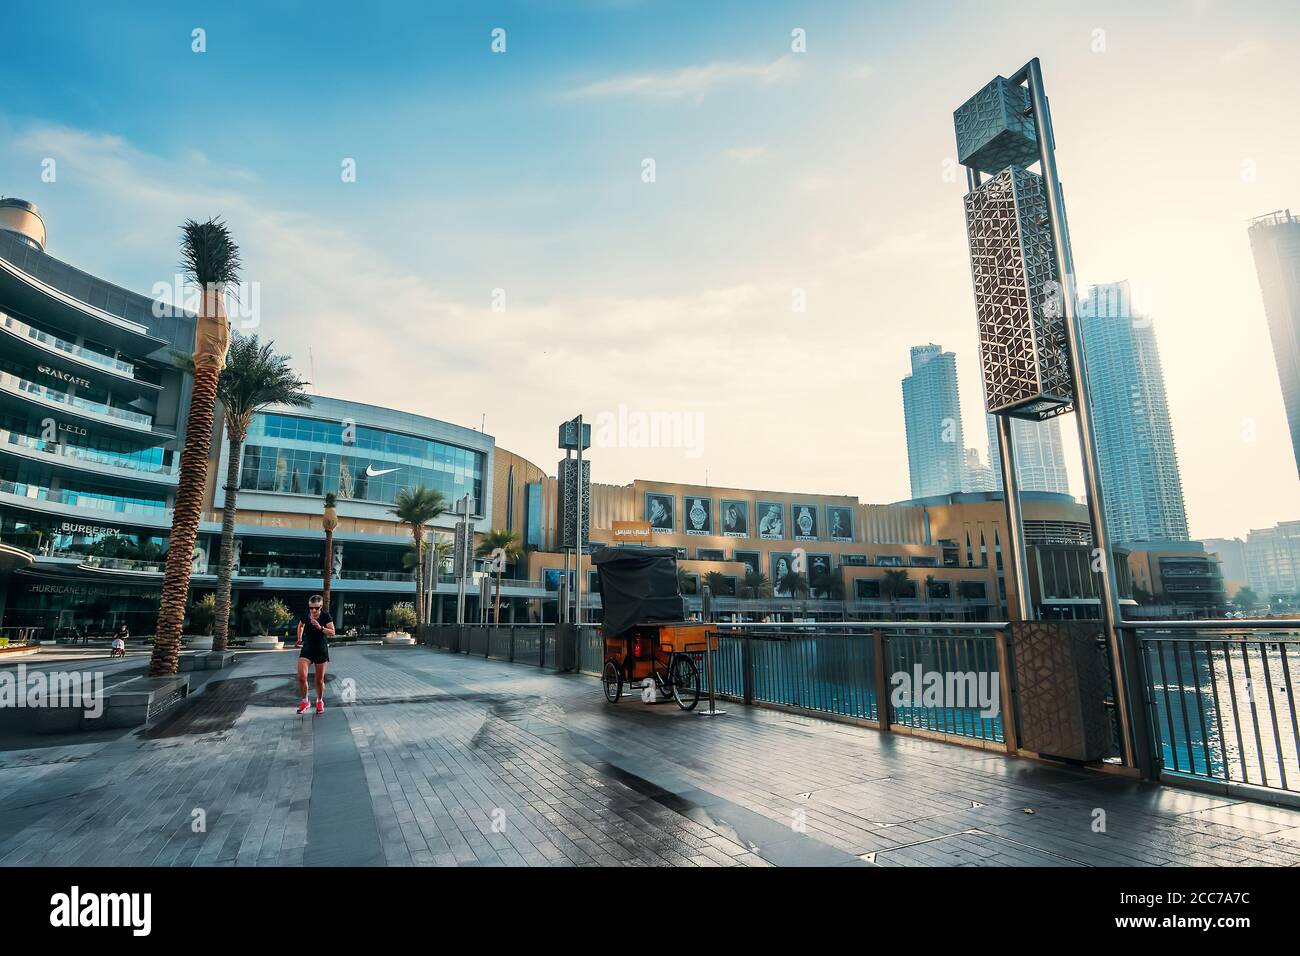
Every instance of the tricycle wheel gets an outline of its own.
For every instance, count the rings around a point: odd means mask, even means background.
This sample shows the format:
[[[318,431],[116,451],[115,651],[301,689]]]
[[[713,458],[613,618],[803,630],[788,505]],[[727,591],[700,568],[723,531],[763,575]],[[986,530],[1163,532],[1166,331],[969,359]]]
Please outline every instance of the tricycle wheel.
[[[673,663],[671,675],[673,696],[677,704],[682,710],[689,711],[695,707],[698,701],[700,692],[699,685],[699,672],[693,660],[688,656],[676,656]]]
[[[602,677],[603,690],[607,700],[611,703],[617,703],[621,696],[623,680],[621,667],[611,658],[604,665]]]

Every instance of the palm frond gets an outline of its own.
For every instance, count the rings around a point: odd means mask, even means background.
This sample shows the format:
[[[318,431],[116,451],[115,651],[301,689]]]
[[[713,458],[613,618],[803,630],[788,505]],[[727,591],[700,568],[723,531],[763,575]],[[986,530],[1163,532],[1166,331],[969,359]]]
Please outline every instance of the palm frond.
[[[412,525],[424,525],[448,511],[446,498],[439,491],[422,486],[416,487],[399,489],[393,507],[388,510],[404,523]]]
[[[224,285],[238,282],[242,262],[239,249],[225,223],[217,217],[201,223],[192,219],[186,221],[181,228],[181,268],[185,276],[205,289],[213,285]]]
[[[299,407],[311,404],[311,398],[302,390],[308,383],[300,378],[288,364],[288,357],[275,353],[273,341],[261,342],[257,335],[233,337],[224,368],[218,382],[218,395],[227,413],[234,419],[246,422],[256,412],[265,407],[276,404]]]

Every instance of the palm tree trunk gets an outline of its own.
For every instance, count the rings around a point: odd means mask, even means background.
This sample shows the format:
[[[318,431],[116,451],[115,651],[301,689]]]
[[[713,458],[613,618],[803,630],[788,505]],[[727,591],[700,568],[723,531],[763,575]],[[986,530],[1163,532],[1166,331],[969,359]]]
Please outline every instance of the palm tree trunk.
[[[201,363],[195,370],[184,444],[157,625],[149,672],[149,676],[169,676],[177,673],[181,634],[188,596],[193,552],[201,513],[220,367]]]
[[[423,621],[423,590],[424,584],[423,577],[424,573],[423,534],[423,527],[417,524],[412,524],[412,533],[415,541],[416,557],[416,609],[417,621]]]
[[[496,581],[494,615],[494,625],[499,624],[500,608],[501,574],[503,572],[498,568],[496,577]]]
[[[228,417],[227,422],[227,433],[230,447],[224,497],[220,558],[217,586],[213,635],[213,650],[218,652],[226,650],[228,642],[229,621],[232,602],[234,547],[234,531],[236,518],[238,485],[244,435]]]
[[[329,612],[331,605],[331,592],[333,555],[333,531],[326,529],[325,534],[325,556],[323,572],[323,585],[322,594],[325,611]]]

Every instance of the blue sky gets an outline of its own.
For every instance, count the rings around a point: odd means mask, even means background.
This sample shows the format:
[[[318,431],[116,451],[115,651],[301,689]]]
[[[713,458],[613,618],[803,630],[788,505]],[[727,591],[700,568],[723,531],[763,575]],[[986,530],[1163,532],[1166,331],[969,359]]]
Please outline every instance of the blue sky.
[[[908,493],[899,385],[910,345],[933,340],[958,352],[968,444],[985,450],[960,184],[951,178],[951,111],[992,76],[1042,57],[1058,130],[1058,149],[1082,282],[1130,279],[1148,289],[1165,364],[1193,533],[1233,534],[1300,514],[1300,498],[1244,228],[1247,217],[1300,202],[1300,136],[1292,117],[1300,82],[1300,18],[1287,3],[1061,3],[659,3],[643,2],[280,4],[39,4],[5,11],[12,34],[0,112],[0,193],[36,200],[46,216],[52,254],[142,292],[175,273],[175,228],[183,218],[224,214],[244,248],[248,279],[261,285],[261,331],[312,372],[319,393],[395,406],[487,429],[506,447],[549,464],[555,421],[617,407],[703,415],[705,450],[601,448],[596,480],[667,479],[828,492],[888,502]],[[1264,488],[1243,502],[1240,474],[1259,475]],[[206,29],[207,53],[191,52],[193,28]],[[492,54],[490,32],[506,29],[506,53]],[[42,160],[57,161],[56,182],[41,181]],[[794,28],[806,31],[806,53],[791,52]],[[341,182],[345,158],[356,160],[357,182]],[[807,312],[791,312],[792,290],[804,290]],[[641,180],[644,159],[655,160],[655,182]]]

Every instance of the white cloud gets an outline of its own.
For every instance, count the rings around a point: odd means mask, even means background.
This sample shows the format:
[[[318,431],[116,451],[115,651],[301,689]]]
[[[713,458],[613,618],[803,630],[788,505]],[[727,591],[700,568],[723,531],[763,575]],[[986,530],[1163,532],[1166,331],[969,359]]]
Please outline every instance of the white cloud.
[[[793,79],[799,72],[799,62],[790,54],[768,63],[718,62],[666,71],[623,74],[592,82],[569,90],[567,96],[583,98],[630,96],[670,99],[689,97],[702,99],[707,92],[724,84],[746,82],[769,86]]]

